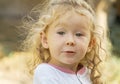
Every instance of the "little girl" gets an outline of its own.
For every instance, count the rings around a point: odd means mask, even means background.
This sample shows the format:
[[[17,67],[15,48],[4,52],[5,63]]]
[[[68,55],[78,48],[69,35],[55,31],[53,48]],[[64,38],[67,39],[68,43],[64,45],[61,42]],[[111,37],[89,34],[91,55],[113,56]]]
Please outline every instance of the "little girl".
[[[49,0],[45,8],[41,9],[38,8],[38,10],[32,10],[35,12],[40,12],[38,19],[36,21],[28,23],[25,25],[30,25],[29,33],[24,43],[30,51],[30,52],[34,53],[33,55],[31,72],[34,72],[33,83],[34,84],[103,84],[102,78],[102,74],[99,69],[100,63],[102,62],[101,55],[106,55],[100,53],[102,52],[106,53],[106,49],[105,46],[102,46],[103,34],[104,30],[96,25],[95,16],[93,9],[83,0]],[[42,12],[41,14],[40,9]]]

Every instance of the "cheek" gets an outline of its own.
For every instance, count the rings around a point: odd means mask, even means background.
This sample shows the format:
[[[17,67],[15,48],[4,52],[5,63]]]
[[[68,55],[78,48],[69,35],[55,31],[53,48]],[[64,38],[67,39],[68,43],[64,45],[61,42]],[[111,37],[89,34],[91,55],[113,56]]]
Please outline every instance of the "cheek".
[[[48,43],[49,49],[50,51],[55,53],[55,51],[60,49],[61,45],[61,40],[60,42],[58,38],[58,40],[55,38],[50,38],[49,40],[48,38]]]
[[[76,40],[77,44],[87,47],[86,46],[90,45],[89,44],[90,40],[87,38],[81,38]]]
[[[86,52],[88,48],[89,44],[89,41],[84,39],[85,40],[81,39],[83,40],[79,41],[77,46],[80,46],[78,47],[81,52]]]
[[[87,48],[89,48],[85,45],[86,46],[82,45],[79,47],[79,50],[80,54],[85,54],[87,52]]]

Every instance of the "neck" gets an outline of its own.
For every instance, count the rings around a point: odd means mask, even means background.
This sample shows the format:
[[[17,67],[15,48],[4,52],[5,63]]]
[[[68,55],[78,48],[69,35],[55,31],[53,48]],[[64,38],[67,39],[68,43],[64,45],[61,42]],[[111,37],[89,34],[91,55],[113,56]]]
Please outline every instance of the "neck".
[[[75,72],[77,72],[78,68],[78,63],[73,64],[69,64],[59,63],[55,63],[51,61],[50,60],[49,64],[52,64],[63,68],[71,70]]]

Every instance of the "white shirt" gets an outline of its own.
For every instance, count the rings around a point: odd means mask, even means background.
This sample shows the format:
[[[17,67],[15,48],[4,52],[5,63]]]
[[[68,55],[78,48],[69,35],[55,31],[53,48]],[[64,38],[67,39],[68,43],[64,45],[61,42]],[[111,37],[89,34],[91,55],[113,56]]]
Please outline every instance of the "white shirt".
[[[53,65],[45,63],[43,63],[39,65],[38,66],[35,70],[33,81],[33,84],[92,84],[90,80],[89,74],[89,70],[85,67],[84,67],[81,69],[76,73],[70,70],[66,69],[64,69],[60,67]]]

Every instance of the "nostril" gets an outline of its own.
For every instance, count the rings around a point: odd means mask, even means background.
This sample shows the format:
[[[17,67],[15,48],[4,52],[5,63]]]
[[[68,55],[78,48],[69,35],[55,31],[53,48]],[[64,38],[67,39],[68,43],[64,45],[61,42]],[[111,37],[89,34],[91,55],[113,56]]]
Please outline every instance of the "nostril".
[[[72,42],[70,45],[74,45]]]
[[[68,42],[67,45],[73,46],[75,44],[72,42]]]

